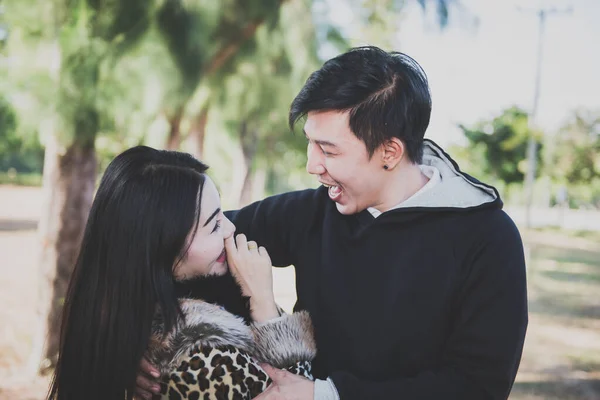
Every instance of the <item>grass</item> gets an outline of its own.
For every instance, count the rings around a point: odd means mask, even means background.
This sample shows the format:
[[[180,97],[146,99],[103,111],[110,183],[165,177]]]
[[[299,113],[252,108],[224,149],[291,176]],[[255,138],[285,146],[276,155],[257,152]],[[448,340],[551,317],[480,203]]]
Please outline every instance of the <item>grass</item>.
[[[28,186],[42,186],[42,175],[38,173],[20,173],[0,172],[0,185],[5,185]]]
[[[521,367],[510,399],[521,400],[582,400],[600,399],[600,234],[596,232],[567,232],[550,229],[526,233],[529,258],[528,267],[528,276],[530,323]],[[548,234],[554,238],[548,243]],[[545,240],[535,240],[542,236]]]
[[[580,230],[565,230],[558,227],[546,227],[548,228],[536,229],[535,232],[540,233],[551,233],[562,236],[567,236],[570,238],[578,238],[585,239],[596,242],[599,248],[598,251],[600,251],[600,230],[596,231]]]

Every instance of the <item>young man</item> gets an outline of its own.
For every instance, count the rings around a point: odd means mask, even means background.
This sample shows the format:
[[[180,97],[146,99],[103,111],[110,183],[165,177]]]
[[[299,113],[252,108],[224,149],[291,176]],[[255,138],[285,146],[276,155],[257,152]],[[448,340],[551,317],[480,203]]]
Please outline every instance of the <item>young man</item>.
[[[415,61],[401,53],[388,53],[374,47],[356,48],[329,61],[312,75],[291,105],[290,125],[306,115],[304,129],[308,142],[307,170],[324,185],[317,189],[276,195],[229,214],[238,232],[266,247],[275,266],[295,265],[298,302],[294,308],[308,310],[313,318],[318,351],[313,367],[316,383],[265,367],[275,383],[257,399],[505,399],[509,395],[520,361],[527,323],[527,304],[525,270],[522,243],[516,227],[504,211],[497,191],[460,171],[456,163],[436,144],[423,138],[430,119],[431,103],[426,75]]]

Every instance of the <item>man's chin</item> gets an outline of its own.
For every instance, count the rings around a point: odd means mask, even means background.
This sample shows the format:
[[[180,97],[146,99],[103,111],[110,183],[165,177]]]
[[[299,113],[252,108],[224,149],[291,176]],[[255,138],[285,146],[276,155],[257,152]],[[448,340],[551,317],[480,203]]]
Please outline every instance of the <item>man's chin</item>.
[[[336,207],[339,213],[343,215],[351,215],[359,213],[361,211],[357,207],[352,204],[344,204],[337,202],[335,202]]]

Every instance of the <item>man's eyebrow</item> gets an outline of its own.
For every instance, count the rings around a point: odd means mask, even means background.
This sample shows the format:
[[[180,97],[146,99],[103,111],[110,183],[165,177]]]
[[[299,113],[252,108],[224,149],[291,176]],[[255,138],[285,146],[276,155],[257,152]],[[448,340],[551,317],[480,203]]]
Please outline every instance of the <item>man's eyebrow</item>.
[[[315,143],[322,146],[326,146],[333,147],[337,148],[337,145],[331,142],[322,140],[314,140],[314,144]],[[309,139],[309,138],[305,131],[303,129],[304,134],[307,139]]]
[[[215,216],[218,215],[221,210],[222,209],[218,208],[213,213],[207,220],[203,226],[204,227],[206,227]]]

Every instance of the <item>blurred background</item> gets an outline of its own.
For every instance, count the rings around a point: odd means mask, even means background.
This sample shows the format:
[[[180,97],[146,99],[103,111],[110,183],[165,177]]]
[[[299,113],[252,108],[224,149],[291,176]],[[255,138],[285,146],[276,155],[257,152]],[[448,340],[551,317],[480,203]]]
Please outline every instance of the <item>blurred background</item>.
[[[289,104],[310,73],[320,67],[323,62],[353,46],[371,44],[409,54],[421,64],[429,76],[434,106],[428,137],[444,147],[466,172],[497,187],[505,201],[507,211],[519,226],[526,245],[530,301],[530,322],[524,356],[511,399],[600,399],[600,51],[600,0],[225,0],[0,0],[0,321],[0,399],[44,399],[55,355],[61,302],[96,185],[109,160],[125,149],[138,144],[188,151],[207,162],[221,192],[225,209],[237,207],[268,195],[317,185],[305,171],[305,139],[301,133],[292,134],[286,124]],[[295,299],[293,267],[275,271],[277,300],[290,311]]]

